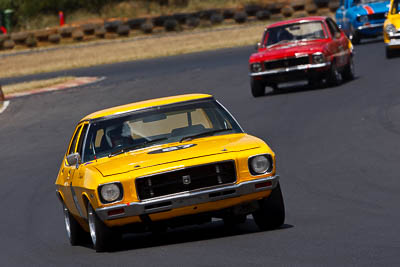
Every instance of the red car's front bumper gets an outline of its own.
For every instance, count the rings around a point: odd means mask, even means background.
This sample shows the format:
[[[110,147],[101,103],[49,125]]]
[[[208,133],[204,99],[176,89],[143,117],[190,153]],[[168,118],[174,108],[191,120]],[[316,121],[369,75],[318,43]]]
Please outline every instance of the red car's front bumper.
[[[300,80],[306,80],[318,76],[322,75],[327,71],[328,71],[331,64],[330,62],[323,62],[325,63],[313,64],[307,64],[288,67],[258,72],[254,72],[249,74],[253,79],[258,80],[263,80],[268,83],[275,83],[291,81]]]

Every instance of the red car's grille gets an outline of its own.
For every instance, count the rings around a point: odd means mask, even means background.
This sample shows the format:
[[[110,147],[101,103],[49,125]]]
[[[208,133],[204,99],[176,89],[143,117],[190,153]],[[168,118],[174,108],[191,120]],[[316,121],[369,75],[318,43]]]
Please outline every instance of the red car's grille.
[[[303,56],[305,57],[298,57],[288,58],[280,60],[268,61],[264,62],[265,71],[266,70],[270,70],[282,68],[293,67],[295,66],[309,64],[309,57],[307,56]]]
[[[144,177],[136,178],[136,188],[139,199],[143,200],[177,193],[194,190],[219,185],[233,183],[236,181],[236,173],[234,160],[196,166],[169,172]]]

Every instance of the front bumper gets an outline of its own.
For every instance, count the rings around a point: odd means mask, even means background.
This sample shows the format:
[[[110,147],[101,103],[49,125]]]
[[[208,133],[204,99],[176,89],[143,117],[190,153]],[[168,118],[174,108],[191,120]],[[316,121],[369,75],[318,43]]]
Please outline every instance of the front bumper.
[[[400,34],[399,32],[395,34],[390,36],[388,42],[384,41],[387,43],[385,43],[387,47],[392,48],[400,48]]]
[[[97,209],[96,212],[101,220],[112,220],[141,215],[168,211],[179,208],[227,199],[234,198],[250,194],[274,189],[277,185],[280,177],[276,175],[271,177],[262,178],[244,182],[237,184],[208,189],[206,189],[190,192],[185,192],[177,194],[139,202],[134,202],[126,204],[121,204]],[[119,212],[123,210],[123,212],[115,214],[117,210]]]
[[[282,68],[260,72],[252,73],[249,74],[251,77],[275,75],[278,74],[284,74],[294,72],[310,70],[323,69],[327,67],[332,63],[328,62],[323,62],[325,63],[315,64],[309,64],[293,66],[293,67]]]
[[[357,29],[359,31],[372,30],[381,29],[383,32],[383,27],[384,23],[373,23],[371,24],[366,24],[365,26],[365,24],[361,26],[358,26]]]

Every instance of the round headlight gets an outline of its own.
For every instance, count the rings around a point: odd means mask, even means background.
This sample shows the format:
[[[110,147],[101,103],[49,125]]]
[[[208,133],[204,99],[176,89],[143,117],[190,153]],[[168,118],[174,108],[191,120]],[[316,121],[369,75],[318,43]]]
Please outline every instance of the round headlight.
[[[360,22],[364,23],[368,21],[368,16],[366,15],[361,15],[363,16],[359,16],[358,18]]]
[[[121,195],[121,191],[118,185],[114,184],[107,184],[102,186],[100,191],[101,195],[101,196],[105,201],[110,202],[116,201],[120,196]]]
[[[258,63],[253,63],[251,66],[251,71],[254,72],[261,72],[262,70],[262,68],[261,63],[257,62]]]
[[[388,24],[385,28],[386,33],[391,36],[392,34],[393,36],[396,32],[397,31],[395,26],[392,24]]]
[[[320,64],[325,62],[325,58],[323,54],[319,53],[318,54],[314,54],[312,55],[313,63],[318,64]]]
[[[257,175],[266,173],[271,168],[271,164],[272,164],[269,158],[265,155],[259,155],[250,159],[250,172],[253,174]]]

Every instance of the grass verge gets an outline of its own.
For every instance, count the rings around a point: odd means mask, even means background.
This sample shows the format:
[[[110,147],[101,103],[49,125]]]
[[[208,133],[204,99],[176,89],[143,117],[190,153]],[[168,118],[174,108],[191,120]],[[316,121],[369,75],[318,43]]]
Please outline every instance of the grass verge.
[[[163,35],[147,38],[133,38],[122,41],[113,41],[87,45],[77,46],[66,46],[53,50],[46,50],[39,53],[19,54],[1,58],[2,64],[0,64],[0,78],[55,71],[111,63],[168,56],[210,50],[255,44],[260,39],[266,24],[248,24],[243,26],[225,26],[212,30],[197,30],[190,32]]]
[[[2,87],[4,95],[7,97],[7,95],[15,93],[18,93],[30,91],[43,88],[49,87],[70,81],[75,79],[75,77],[67,76],[65,77],[59,77],[51,79],[43,80],[39,80],[33,81],[14,84],[8,85],[6,85]]]

